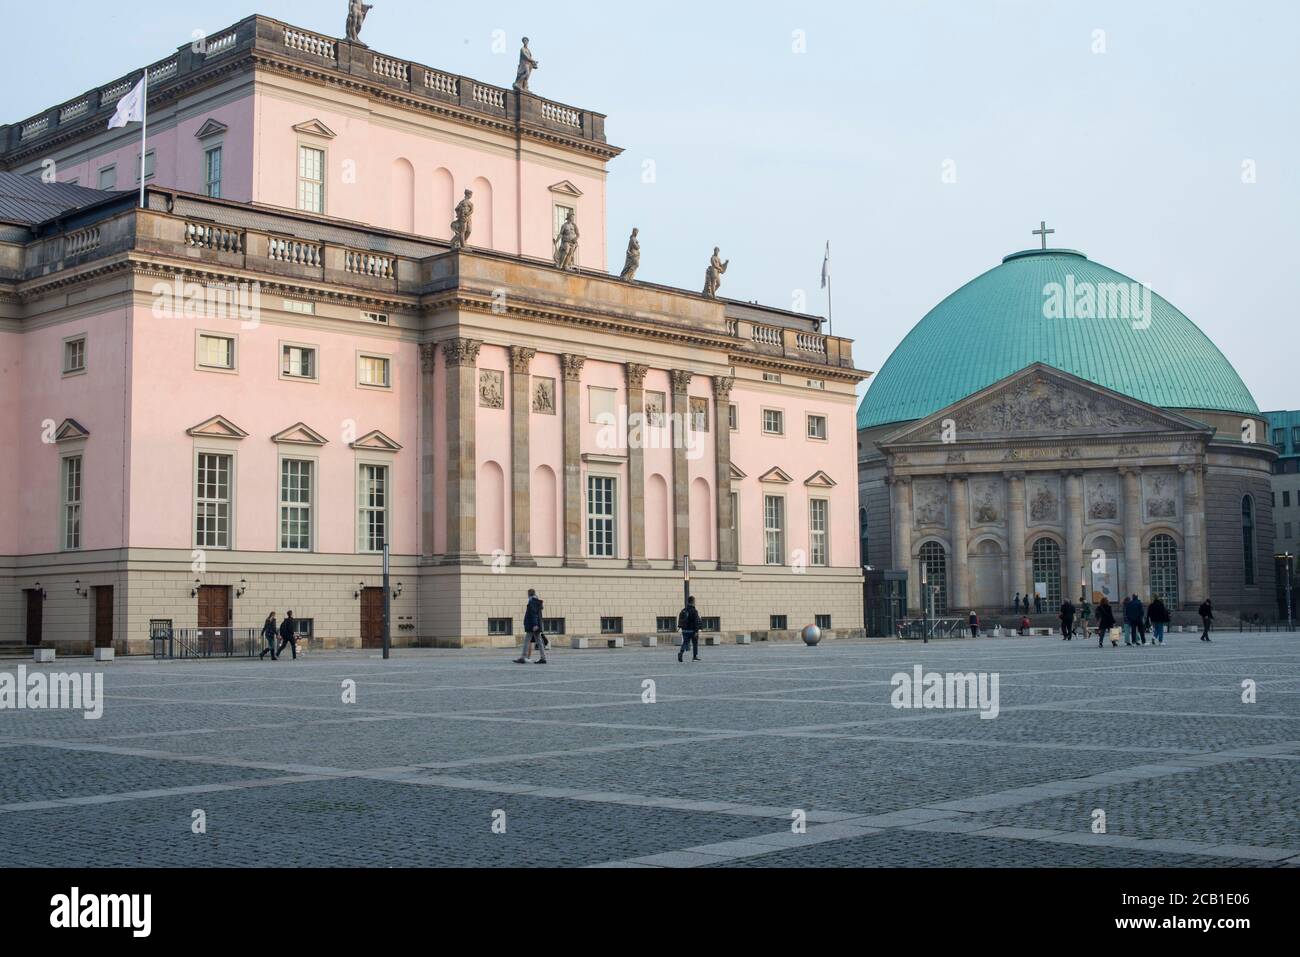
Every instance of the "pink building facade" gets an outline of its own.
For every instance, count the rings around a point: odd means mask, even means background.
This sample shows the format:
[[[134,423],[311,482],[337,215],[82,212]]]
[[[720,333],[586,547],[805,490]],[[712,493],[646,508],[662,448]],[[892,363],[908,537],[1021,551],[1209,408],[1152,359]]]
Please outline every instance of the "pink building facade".
[[[137,208],[138,128],[105,129],[120,81],[0,131],[0,169],[117,191],[47,221],[0,223],[0,423],[14,452],[0,463],[0,642],[145,653],[159,629],[249,629],[290,608],[321,646],[368,647],[380,641],[380,545],[391,550],[391,636],[396,645],[509,645],[521,631],[525,590],[539,590],[552,633],[601,640],[673,630],[688,554],[693,588],[711,631],[783,636],[815,621],[834,634],[862,629],[862,585],[856,529],[855,383],[850,342],[823,334],[816,318],[613,277],[606,272],[605,164],[620,152],[604,141],[604,118],[255,17],[151,67],[148,186],[144,208]],[[552,262],[556,228],[570,209],[583,228],[575,270]],[[473,191],[473,229],[465,248],[448,247],[456,202]]]

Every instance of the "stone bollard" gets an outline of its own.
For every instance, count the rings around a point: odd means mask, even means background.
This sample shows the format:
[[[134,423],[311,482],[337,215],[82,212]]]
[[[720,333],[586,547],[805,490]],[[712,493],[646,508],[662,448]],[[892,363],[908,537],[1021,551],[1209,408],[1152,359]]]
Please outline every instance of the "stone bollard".
[[[38,647],[33,649],[33,661],[40,663],[53,663],[56,659],[56,652],[54,648]]]
[[[703,636],[703,643],[707,646],[717,646],[723,644],[723,636],[719,633],[711,633]]]
[[[606,636],[607,647],[612,649],[624,647],[624,636]]]
[[[751,644],[752,638],[748,633],[736,634],[736,644],[741,645],[747,645]]]
[[[96,647],[94,650],[94,660],[102,662],[113,662],[115,649],[111,647]]]
[[[571,639],[571,649],[589,649],[589,638],[576,636]]]
[[[658,641],[658,637],[655,635],[644,635],[641,640],[642,647],[657,647]]]

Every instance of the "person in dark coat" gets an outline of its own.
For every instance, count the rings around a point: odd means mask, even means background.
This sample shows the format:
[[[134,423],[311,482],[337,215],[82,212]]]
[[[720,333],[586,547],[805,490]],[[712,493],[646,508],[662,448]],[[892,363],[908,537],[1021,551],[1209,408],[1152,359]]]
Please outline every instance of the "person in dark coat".
[[[1028,615],[1030,607],[1030,596],[1025,593],[1022,603],[1025,616]]]
[[[679,612],[678,623],[682,636],[681,646],[677,657],[679,662],[683,662],[683,655],[689,645],[693,648],[693,661],[700,661],[698,651],[698,636],[701,626],[701,620],[695,604],[695,596],[688,596],[687,605]]]
[[[1145,645],[1146,641],[1144,629],[1145,608],[1138,595],[1134,593],[1125,605],[1125,618],[1129,625],[1133,644]]]
[[[285,619],[281,623],[279,631],[280,641],[277,655],[282,655],[285,646],[289,645],[292,652],[292,657],[295,661],[297,657],[296,643],[298,638],[296,626],[292,611],[286,611]]]
[[[1111,629],[1115,627],[1115,621],[1113,609],[1107,598],[1103,595],[1097,609],[1097,626],[1099,641],[1099,647],[1103,647],[1104,643]],[[1112,647],[1118,647],[1118,638],[1111,638]]]
[[[1128,616],[1128,610],[1131,600],[1130,596],[1124,596],[1121,607],[1120,620],[1120,624],[1123,634],[1125,646],[1132,644],[1131,637],[1131,631]]]
[[[528,599],[524,619],[525,638],[521,658],[515,659],[515,663],[524,664],[529,663],[530,645],[535,642],[540,656],[537,664],[546,664],[545,641],[542,634],[543,626],[543,600],[538,597],[534,589],[528,589]]]
[[[1153,629],[1153,644],[1163,645],[1165,628],[1171,619],[1170,613],[1158,594],[1153,599],[1148,608],[1148,617]]]
[[[1043,600],[1041,595],[1036,592],[1033,597],[1034,603],[1035,614],[1042,614],[1043,606]]]
[[[968,624],[972,638],[978,637],[979,627],[979,620],[975,610],[970,610],[968,617]]]
[[[269,646],[261,652],[258,659],[264,659],[269,652],[273,661],[278,660],[276,648],[276,639],[278,631],[275,619],[275,613],[272,611],[268,616],[264,624],[262,631],[262,636]]]
[[[1198,609],[1198,613],[1202,620],[1203,624],[1203,631],[1200,640],[1205,641],[1211,641],[1209,634],[1213,617],[1212,604],[1211,600],[1207,598]]]
[[[1061,624],[1062,639],[1067,641],[1072,639],[1074,632],[1074,620],[1076,612],[1075,606],[1067,598],[1063,602],[1060,608],[1059,616]]]
[[[1012,607],[1013,611],[1020,612],[1020,593],[1016,592],[1013,600]]]
[[[1089,622],[1092,616],[1092,609],[1086,598],[1081,601],[1079,608],[1079,619],[1081,624],[1082,636],[1084,639],[1088,639]]]

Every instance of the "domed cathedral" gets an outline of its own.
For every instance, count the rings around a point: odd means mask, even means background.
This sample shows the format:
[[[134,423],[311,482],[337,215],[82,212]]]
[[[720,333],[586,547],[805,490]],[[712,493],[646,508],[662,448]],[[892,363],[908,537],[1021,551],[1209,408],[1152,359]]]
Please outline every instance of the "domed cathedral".
[[[863,562],[875,571],[907,572],[906,613],[963,616],[972,609],[987,615],[1008,611],[1014,596],[1042,594],[1052,615],[1065,596],[1075,600],[1159,595],[1184,620],[1209,596],[1218,618],[1275,613],[1270,473],[1276,454],[1268,443],[1265,421],[1244,382],[1216,346],[1184,314],[1147,287],[1072,250],[1048,248],[1014,253],[943,300],[912,329],[876,375],[858,411],[860,514]],[[931,600],[923,607],[921,583],[923,569]]]

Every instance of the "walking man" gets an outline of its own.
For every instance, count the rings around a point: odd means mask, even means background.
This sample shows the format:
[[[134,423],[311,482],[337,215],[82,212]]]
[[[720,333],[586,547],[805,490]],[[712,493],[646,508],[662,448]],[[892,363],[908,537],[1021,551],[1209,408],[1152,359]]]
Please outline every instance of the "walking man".
[[[1027,594],[1025,594],[1022,601],[1024,613],[1027,616],[1029,612],[1030,604],[1030,596]]]
[[[1133,645],[1145,645],[1146,641],[1144,628],[1145,608],[1138,595],[1134,593],[1125,605],[1125,614],[1126,620],[1129,624]]]
[[[1200,640],[1209,642],[1211,640],[1209,636],[1210,629],[1213,619],[1212,604],[1211,600],[1207,598],[1198,609],[1198,613],[1202,620],[1203,624],[1203,631]]]
[[[1013,599],[1012,610],[1018,612],[1020,611],[1020,594],[1017,590]]]
[[[525,637],[521,658],[515,659],[515,663],[522,664],[529,664],[530,645],[535,642],[539,655],[538,664],[546,664],[547,660],[545,652],[545,640],[542,634],[543,626],[543,600],[538,597],[534,589],[529,589],[524,621]]]
[[[1081,623],[1082,637],[1086,640],[1089,635],[1089,624],[1092,614],[1092,610],[1088,601],[1084,597],[1081,601],[1079,608],[1079,618]]]
[[[1074,619],[1076,611],[1074,606],[1067,597],[1062,603],[1059,614],[1061,624],[1062,640],[1068,641],[1072,639],[1074,632]]]
[[[1171,619],[1170,613],[1159,596],[1155,596],[1148,609],[1148,616],[1153,628],[1153,644],[1163,645],[1165,628]]]
[[[262,631],[262,636],[269,646],[260,653],[259,659],[264,659],[269,652],[273,661],[278,660],[276,648],[276,638],[278,633],[274,610],[268,616],[264,624]]]
[[[281,639],[277,654],[281,655],[287,643],[291,648],[293,661],[297,659],[296,643],[298,638],[295,621],[291,610],[289,610],[280,626],[279,633]]]
[[[683,660],[683,655],[689,644],[693,651],[693,661],[699,661],[698,648],[698,636],[701,625],[700,617],[695,605],[695,596],[688,596],[687,605],[679,612],[678,625],[682,635],[682,643],[677,657],[680,664]]]
[[[1103,595],[1097,609],[1097,630],[1099,641],[1097,646],[1102,647],[1110,631],[1115,625],[1115,621],[1112,607],[1109,602],[1108,598]],[[1118,639],[1111,639],[1112,647],[1118,647]]]
[[[977,638],[979,630],[979,620],[975,610],[970,610],[968,617],[968,624],[972,638]]]

